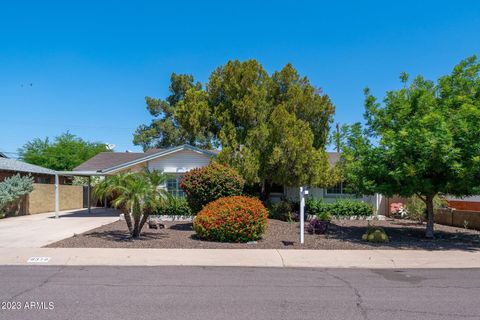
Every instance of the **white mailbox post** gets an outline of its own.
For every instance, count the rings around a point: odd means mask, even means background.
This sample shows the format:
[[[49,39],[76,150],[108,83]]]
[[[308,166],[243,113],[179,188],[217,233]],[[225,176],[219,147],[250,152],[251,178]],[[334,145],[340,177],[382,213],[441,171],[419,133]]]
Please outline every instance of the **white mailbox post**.
[[[303,244],[304,244],[304,237],[305,219],[305,195],[308,195],[308,190],[306,190],[306,187],[302,186],[304,187],[300,187],[300,243]]]

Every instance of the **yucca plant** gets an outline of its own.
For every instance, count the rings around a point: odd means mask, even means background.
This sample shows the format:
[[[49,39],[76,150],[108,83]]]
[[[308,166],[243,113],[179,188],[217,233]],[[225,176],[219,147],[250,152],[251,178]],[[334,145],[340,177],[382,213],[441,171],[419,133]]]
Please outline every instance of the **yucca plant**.
[[[142,172],[135,172],[121,173],[114,176],[110,176],[99,183],[94,188],[93,193],[96,198],[103,198],[108,197],[112,198],[112,205],[123,212],[131,237],[137,239],[140,235],[141,231],[149,216],[159,208],[165,200],[167,196],[167,191],[160,186],[166,181],[166,176],[162,173],[158,171],[146,171]]]

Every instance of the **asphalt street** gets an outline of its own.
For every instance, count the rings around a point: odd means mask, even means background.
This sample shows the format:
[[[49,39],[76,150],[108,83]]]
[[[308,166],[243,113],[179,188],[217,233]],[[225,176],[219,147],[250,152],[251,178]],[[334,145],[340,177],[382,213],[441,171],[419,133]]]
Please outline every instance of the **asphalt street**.
[[[98,267],[1,266],[0,271],[0,319],[96,319],[127,319],[131,320],[150,319],[217,319],[221,320],[238,319],[389,319],[480,319],[480,269],[417,269],[399,270],[275,268],[221,267]]]

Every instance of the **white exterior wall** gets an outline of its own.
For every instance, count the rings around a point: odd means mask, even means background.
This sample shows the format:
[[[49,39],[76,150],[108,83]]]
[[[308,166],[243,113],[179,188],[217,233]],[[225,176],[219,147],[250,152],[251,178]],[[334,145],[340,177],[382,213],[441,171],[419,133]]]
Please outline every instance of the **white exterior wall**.
[[[379,207],[380,209],[381,195],[378,195],[358,197],[350,196],[346,195],[342,196],[328,195],[326,196],[322,188],[313,187],[306,189],[310,192],[308,196],[317,199],[322,199],[326,202],[334,202],[338,199],[345,199],[345,198],[368,203],[372,205],[379,214],[383,214],[382,212],[378,212]],[[299,201],[299,187],[284,187],[284,196],[289,200],[295,201]]]
[[[148,166],[149,170],[158,170],[167,173],[187,172],[195,168],[198,168],[206,166],[210,163],[211,158],[203,153],[197,152],[190,150],[181,150],[168,155],[166,155],[150,161],[148,162]]]

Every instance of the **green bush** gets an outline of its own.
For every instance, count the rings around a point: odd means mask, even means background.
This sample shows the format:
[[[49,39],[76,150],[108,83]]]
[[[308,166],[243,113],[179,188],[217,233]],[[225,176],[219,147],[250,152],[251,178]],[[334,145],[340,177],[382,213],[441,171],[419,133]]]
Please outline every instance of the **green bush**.
[[[417,196],[412,197],[408,198],[405,204],[405,208],[407,211],[407,217],[413,220],[424,221],[426,220],[426,203]],[[436,196],[433,198],[434,210],[445,207],[449,204],[444,197]]]
[[[245,181],[235,169],[219,163],[212,163],[207,166],[189,171],[184,176],[181,182],[181,188],[185,191],[187,198],[189,204],[194,213],[198,212],[207,204],[215,200],[223,197],[241,195]]]
[[[188,216],[192,216],[193,213],[185,197],[176,197],[169,194],[166,199],[158,208],[155,214],[160,215],[171,215]]]
[[[268,212],[261,201],[255,198],[240,196],[233,196],[221,198],[206,205],[193,220],[193,227],[198,236],[203,239],[207,240],[223,242],[246,242],[260,239],[268,225]]]
[[[296,208],[296,204],[287,200],[283,200],[281,201],[276,203],[272,203],[268,204],[269,218],[272,219],[280,220],[285,221],[292,221],[294,215],[294,211],[298,208]]]
[[[371,216],[373,213],[373,209],[371,205],[367,203],[361,201],[357,201],[348,199],[341,199],[334,202],[328,203],[320,199],[308,199],[306,203],[306,209],[308,214],[314,215],[320,219],[323,215],[328,214],[332,216]]]
[[[0,212],[10,213],[11,206],[24,195],[28,194],[33,191],[33,178],[30,176],[22,176],[18,174],[6,179],[0,183]]]

